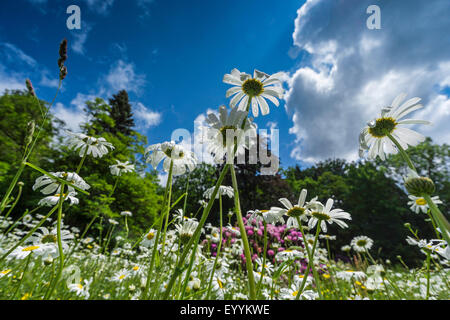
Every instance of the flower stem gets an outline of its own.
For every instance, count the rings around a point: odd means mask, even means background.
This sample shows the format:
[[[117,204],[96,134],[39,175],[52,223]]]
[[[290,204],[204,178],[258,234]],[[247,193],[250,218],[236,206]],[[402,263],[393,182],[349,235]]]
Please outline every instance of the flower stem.
[[[310,253],[308,264],[300,287],[297,294],[296,299],[297,300],[299,300],[302,293],[305,287],[307,278],[309,274],[309,269],[310,269],[314,270],[313,261],[317,242],[320,231],[320,221],[318,221],[317,226],[316,232],[313,244],[313,247]],[[321,296],[321,294],[320,289],[318,290],[319,296]],[[309,244],[305,244],[306,246]],[[318,283],[315,284],[318,285]]]
[[[256,297],[256,291],[254,278],[253,271],[253,266],[251,258],[251,255],[246,232],[242,217],[241,209],[240,205],[238,188],[236,175],[234,165],[230,165],[231,169],[232,182],[234,190],[234,197],[235,205],[237,220],[241,235],[244,247],[244,253],[246,261],[246,265],[248,276],[250,299],[255,301]]]
[[[222,219],[223,215],[222,208],[222,196],[219,192],[219,219],[220,219],[219,223],[220,229],[219,244],[217,250],[216,255],[213,266],[211,272],[206,298],[206,300],[208,300],[211,292],[212,282],[215,271],[216,266],[218,261],[221,250],[223,233],[223,224]]]
[[[411,160],[404,149],[402,147],[399,143],[392,135],[388,133],[387,135],[396,146],[399,152],[403,158],[406,162],[409,168],[416,172],[418,172],[417,171]]]
[[[167,286],[167,288],[163,295],[163,299],[167,299],[175,282],[178,277],[182,272],[182,268],[185,260],[190,250],[191,246],[195,243],[194,247],[192,251],[191,262],[195,257],[196,250],[198,246],[198,240],[203,226],[208,216],[211,209],[220,186],[225,176],[228,171],[230,166],[229,164],[225,164],[220,175],[207,206],[204,208],[202,216],[196,229],[193,235],[189,241],[185,246],[182,254]]]
[[[63,203],[65,199],[64,198],[64,192],[65,184],[61,185],[61,194],[58,205],[57,228],[57,239],[59,255],[59,266],[56,277],[55,278],[52,286],[50,290],[44,299],[46,300],[50,298],[57,285],[60,278],[61,277],[64,266],[64,256],[61,237],[61,229],[62,211]]]
[[[147,297],[150,286],[150,281],[152,274],[156,256],[157,252],[157,249],[164,219],[164,212],[166,208],[167,207],[163,207],[162,211],[162,215],[161,215],[157,233],[156,236],[153,246],[152,255],[146,281],[146,286],[142,294],[141,300],[145,300]],[[168,196],[169,184],[170,184],[172,179],[173,165],[173,161],[171,161],[171,162],[168,175],[168,179],[166,185],[164,196],[164,205],[166,205],[166,200]],[[170,211],[170,204],[167,205]]]

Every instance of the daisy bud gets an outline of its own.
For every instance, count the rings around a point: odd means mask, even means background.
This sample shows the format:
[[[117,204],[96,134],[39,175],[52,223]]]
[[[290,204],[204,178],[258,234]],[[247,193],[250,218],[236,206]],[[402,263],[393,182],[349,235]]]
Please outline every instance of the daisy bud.
[[[411,226],[411,224],[410,223],[406,223],[403,225],[407,228],[410,228]]]
[[[29,92],[32,96],[36,97],[36,95],[34,89],[30,80],[28,79],[26,79],[26,86]]]
[[[435,190],[435,186],[433,182],[430,178],[426,177],[410,177],[412,178],[408,178],[405,182],[405,187],[410,194],[415,196],[417,197],[421,197],[425,195],[431,195]]]
[[[23,187],[24,185],[25,184],[21,181],[20,180],[17,184],[19,187]]]

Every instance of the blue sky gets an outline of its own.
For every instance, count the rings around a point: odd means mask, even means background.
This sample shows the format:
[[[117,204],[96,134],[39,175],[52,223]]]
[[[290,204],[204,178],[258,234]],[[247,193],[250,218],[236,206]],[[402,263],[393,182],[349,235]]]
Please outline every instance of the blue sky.
[[[205,113],[229,102],[224,95],[229,86],[222,82],[223,75],[235,68],[248,73],[258,69],[270,74],[284,70],[286,93],[278,108],[272,105],[270,114],[255,119],[260,128],[278,128],[280,135],[280,154],[282,167],[298,164],[308,165],[317,161],[335,157],[357,160],[358,132],[402,91],[409,97],[421,97],[424,108],[415,114],[414,118],[430,120],[434,125],[420,128],[420,132],[439,143],[450,142],[450,100],[450,40],[448,36],[450,1],[328,0],[250,0],[204,1],[166,0],[81,0],[77,1],[35,0],[2,0],[0,6],[0,91],[6,88],[24,88],[24,78],[30,78],[41,98],[50,100],[55,91],[59,42],[66,36],[69,42],[68,75],[53,110],[56,115],[66,121],[73,131],[82,119],[81,109],[85,100],[98,96],[106,99],[124,87],[128,91],[133,105],[138,130],[148,136],[149,144],[169,140],[173,130],[184,127],[190,131],[204,119]],[[66,9],[72,3],[81,7],[82,30],[66,29]],[[381,11],[381,29],[371,30],[366,27],[367,6],[377,4]]]
[[[58,72],[56,63],[59,43],[65,36],[69,42],[68,76],[64,82],[64,89],[58,98],[57,114],[77,120],[68,110],[77,110],[75,105],[70,103],[80,95],[75,102],[80,104],[85,96],[98,95],[106,98],[119,89],[121,85],[126,86],[134,105],[141,103],[150,114],[147,119],[155,125],[140,126],[139,130],[148,136],[149,144],[168,140],[173,130],[180,127],[193,130],[194,120],[208,109],[217,109],[219,105],[228,103],[224,93],[230,86],[222,82],[223,75],[235,68],[251,74],[255,68],[270,73],[291,69],[297,62],[289,56],[289,50],[293,47],[292,36],[296,11],[303,2],[298,0],[270,1],[211,1],[157,0],[146,2],[116,0],[109,6],[96,5],[96,1],[20,1],[2,1],[0,13],[0,42],[12,45],[34,60],[33,65],[8,59],[2,61],[8,71],[14,71],[30,78],[41,97],[50,100],[55,89],[50,83],[43,81],[43,71],[48,80],[56,78]],[[269,116],[257,118],[258,126],[265,128],[268,122],[277,123],[280,130],[280,139],[292,142],[292,136],[288,132],[291,122],[287,115],[282,101],[279,108],[273,108]],[[67,30],[66,25],[66,7],[72,3],[81,7],[81,30]],[[283,165],[293,165],[296,161],[289,157],[289,144],[282,144],[280,152]],[[116,76],[124,75],[128,80],[108,84],[108,74],[113,82]],[[150,120],[156,112],[160,115],[159,122]]]

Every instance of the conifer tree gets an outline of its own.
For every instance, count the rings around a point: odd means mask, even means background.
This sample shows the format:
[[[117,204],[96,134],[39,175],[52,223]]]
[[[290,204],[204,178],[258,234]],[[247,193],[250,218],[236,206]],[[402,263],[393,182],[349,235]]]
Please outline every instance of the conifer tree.
[[[109,102],[111,107],[110,112],[110,117],[115,121],[115,125],[112,129],[112,133],[116,134],[119,132],[127,136],[134,134],[132,128],[134,125],[133,115],[131,110],[131,106],[129,100],[128,94],[126,90],[120,90],[117,94],[113,95],[113,98],[109,99]]]

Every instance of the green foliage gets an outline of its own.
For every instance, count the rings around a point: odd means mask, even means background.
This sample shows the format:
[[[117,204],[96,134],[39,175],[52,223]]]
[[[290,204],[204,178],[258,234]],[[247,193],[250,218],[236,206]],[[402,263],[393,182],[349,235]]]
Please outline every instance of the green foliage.
[[[160,212],[162,204],[161,189],[157,183],[157,177],[156,172],[145,172],[144,152],[147,141],[145,137],[130,129],[126,135],[119,131],[115,133],[107,128],[114,128],[116,123],[111,114],[112,108],[101,99],[97,98],[93,101],[87,101],[85,110],[90,120],[82,125],[83,133],[96,137],[103,137],[116,148],[101,158],[87,157],[80,172],[80,176],[91,186],[89,197],[78,193],[80,203],[71,207],[65,206],[65,223],[76,226],[83,229],[95,214],[99,213],[105,218],[114,218],[119,221],[123,219],[120,215],[120,211],[131,211],[134,215],[127,220],[130,228],[130,236],[136,238],[152,224],[155,218]],[[27,94],[18,92],[0,97],[0,107],[3,117],[0,122],[0,139],[2,146],[0,153],[0,170],[3,170],[0,182],[0,194],[4,193],[15,172],[17,165],[21,158],[24,138],[27,132],[27,124],[32,118],[39,124],[41,120],[41,113],[34,98]],[[65,145],[66,134],[56,135],[59,131],[55,124],[64,129],[64,122],[54,119],[47,123],[31,159],[29,161],[50,172],[63,171],[74,172],[82,158],[77,151],[71,150]],[[31,189],[35,179],[42,174],[26,168],[21,179],[25,184],[23,195],[21,200],[13,212],[13,216],[21,215],[25,210],[34,208],[43,195]],[[116,177],[111,174],[109,166],[117,163],[116,159],[122,161],[129,161],[135,164],[136,172],[124,174],[120,177],[117,187],[111,198],[108,197],[111,192],[116,181]],[[122,222],[116,229],[117,234],[124,231]],[[38,213],[43,213],[48,209],[42,208]],[[50,143],[57,140],[55,144]]]

